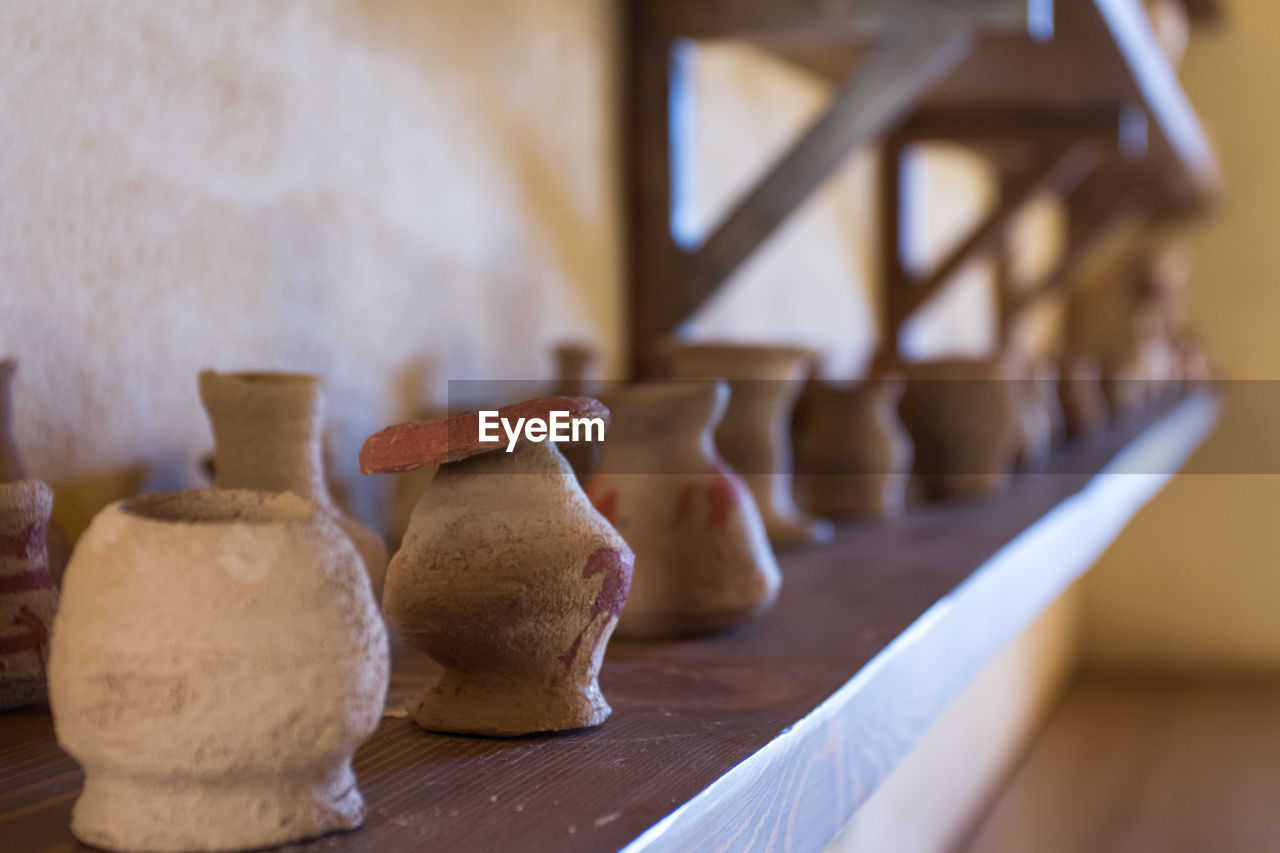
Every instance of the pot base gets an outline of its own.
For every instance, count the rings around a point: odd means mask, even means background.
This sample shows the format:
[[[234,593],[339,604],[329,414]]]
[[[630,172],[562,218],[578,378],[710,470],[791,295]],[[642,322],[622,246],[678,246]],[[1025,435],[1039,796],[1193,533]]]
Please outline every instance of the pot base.
[[[446,671],[436,683],[429,685],[414,699],[407,703],[408,711],[418,726],[428,731],[501,737],[593,727],[604,722],[612,711],[596,684],[584,689],[567,683],[535,684],[495,683],[494,677],[471,677]]]
[[[71,833],[84,844],[109,850],[166,853],[173,851],[232,851],[274,846],[314,838],[333,831],[353,829],[361,825],[365,806],[349,763],[320,779],[302,780],[285,775],[229,780],[223,785],[217,779],[144,778],[120,772],[91,772],[86,775],[84,788],[72,812]]]

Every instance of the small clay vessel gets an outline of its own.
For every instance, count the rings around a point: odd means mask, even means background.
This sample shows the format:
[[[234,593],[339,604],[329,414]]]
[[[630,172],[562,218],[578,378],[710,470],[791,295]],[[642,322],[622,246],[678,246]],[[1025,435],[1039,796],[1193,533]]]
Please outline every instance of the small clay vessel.
[[[395,425],[369,437],[360,453],[362,472],[395,473],[429,465],[442,466],[415,509],[402,545],[390,562],[383,602],[386,619],[397,635],[444,666],[443,673],[410,702],[410,714],[421,727],[434,731],[502,736],[588,727],[604,722],[611,710],[598,686],[598,674],[631,581],[633,556],[624,539],[589,502],[554,442],[520,438],[509,453],[506,442],[480,443],[478,415],[471,411],[443,420]],[[497,409],[499,418],[547,418],[551,411],[567,411],[569,417],[608,418],[608,409],[592,398],[549,397]]]
[[[1012,392],[1017,405],[1015,465],[1019,470],[1032,473],[1042,471],[1047,465],[1053,446],[1053,426],[1050,413],[1041,395],[1037,390],[1033,372],[1033,363],[1029,357],[1011,352],[1006,357],[1006,365]]]
[[[796,439],[796,466],[795,491],[798,502],[812,512],[828,518],[893,518],[902,514],[915,448],[899,417],[898,406],[906,387],[903,377],[894,375],[845,384],[812,382],[806,392],[806,420]]]
[[[558,396],[573,397],[585,396],[596,393],[596,354],[591,348],[580,344],[562,344],[555,349],[557,372],[554,394]],[[585,482],[599,461],[600,445],[593,441],[559,442],[557,447],[572,467],[580,483]]]
[[[86,844],[115,851],[221,851],[267,847],[360,825],[364,808],[350,764],[354,749],[374,731],[381,718],[389,676],[388,639],[357,551],[332,516],[312,502],[290,493],[212,489],[144,495],[113,503],[96,515],[74,550],[54,627],[50,663],[50,696],[58,742],[85,770],[85,784],[72,812],[71,834]]]
[[[1061,404],[1059,390],[1060,379],[1058,366],[1050,357],[1040,356],[1031,360],[1031,384],[1033,397],[1038,400],[1049,421],[1051,446],[1058,447],[1066,440],[1066,428],[1065,415]]]
[[[618,635],[648,639],[671,638],[715,633],[744,624],[766,611],[776,599],[781,577],[754,499],[742,480],[717,456],[712,434],[728,403],[729,389],[724,382],[651,382],[621,391],[611,399],[613,418],[598,467],[585,488],[595,507],[613,524],[636,553],[636,564],[629,595],[618,626]]]
[[[1083,353],[1073,353],[1064,357],[1061,364],[1062,378],[1058,385],[1059,398],[1063,412],[1066,434],[1069,439],[1087,439],[1102,433],[1108,422],[1108,405],[1101,386],[1101,371],[1097,359]]]
[[[661,353],[671,377],[682,379],[726,379],[732,392],[726,414],[715,434],[716,445],[729,466],[740,473],[754,495],[771,542],[780,547],[829,540],[835,532],[828,521],[810,516],[796,505],[792,491],[793,465],[790,432],[795,405],[814,357],[810,351],[794,347],[762,345],[712,344],[669,344]]]
[[[12,359],[0,360],[0,483],[10,483],[20,481],[27,477],[27,470],[16,442],[13,425],[14,413],[12,398],[12,387],[18,364]],[[46,550],[49,572],[56,586],[60,584],[61,578],[71,552],[70,542],[56,523],[50,519],[47,524],[46,541]]]
[[[215,442],[214,485],[219,488],[235,488],[294,493],[310,500],[330,514],[356,545],[373,585],[375,599],[380,596],[387,563],[386,549],[379,535],[336,506],[326,481],[322,438],[324,395],[320,378],[314,375],[270,372],[222,373],[206,370],[199,374],[199,393],[211,421]]]
[[[47,695],[46,676],[50,631],[58,603],[58,596],[48,566],[46,535],[53,504],[53,495],[48,486],[36,479],[0,484],[0,711],[45,702]]]
[[[941,499],[975,499],[997,492],[1006,487],[1019,445],[1021,409],[1006,363],[1000,359],[942,361],[907,365],[908,385],[900,406],[901,417],[916,446],[915,470],[930,497]]]

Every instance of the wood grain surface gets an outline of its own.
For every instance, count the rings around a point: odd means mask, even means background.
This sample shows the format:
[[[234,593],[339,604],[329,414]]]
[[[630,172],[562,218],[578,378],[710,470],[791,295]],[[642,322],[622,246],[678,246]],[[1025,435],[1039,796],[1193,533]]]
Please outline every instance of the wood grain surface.
[[[310,844],[322,850],[580,850],[647,849],[816,850],[826,844],[974,673],[1072,581],[1164,480],[1113,473],[1090,479],[1113,454],[1143,432],[1137,423],[1113,430],[1104,443],[1060,451],[1048,473],[1018,476],[1007,495],[985,504],[916,507],[900,522],[844,526],[833,545],[783,556],[783,592],[774,610],[753,626],[696,643],[611,643],[601,682],[615,714],[595,730],[503,740],[426,734],[402,717],[389,717],[356,755],[356,768],[368,808],[364,828]],[[81,781],[79,769],[55,744],[47,709],[0,714],[0,850],[10,853],[72,849],[68,818]],[[1203,437],[1217,411],[1211,398],[1192,398],[1166,417],[1130,448],[1157,454],[1149,464],[1174,470]],[[433,667],[430,661],[399,645],[388,707],[393,711]]]

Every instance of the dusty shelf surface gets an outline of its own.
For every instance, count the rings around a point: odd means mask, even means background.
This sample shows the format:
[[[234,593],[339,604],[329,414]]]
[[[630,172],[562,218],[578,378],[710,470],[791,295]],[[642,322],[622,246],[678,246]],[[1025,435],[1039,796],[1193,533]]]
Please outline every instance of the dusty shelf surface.
[[[1217,416],[1216,398],[1200,393],[1143,422],[1117,426],[1099,443],[1060,450],[1046,473],[1018,476],[1008,493],[985,504],[917,507],[897,523],[844,526],[833,544],[783,556],[784,588],[777,606],[761,622],[723,637],[685,643],[611,643],[601,682],[615,714],[599,729],[559,735],[498,740],[425,734],[403,717],[390,716],[356,755],[356,768],[369,811],[362,829],[311,843],[323,850],[731,850],[821,849],[981,667],[1086,569],[1208,434]],[[75,849],[67,827],[82,773],[55,743],[47,709],[0,713],[0,848],[8,852]],[[389,710],[397,707],[433,667],[429,660],[398,646]]]

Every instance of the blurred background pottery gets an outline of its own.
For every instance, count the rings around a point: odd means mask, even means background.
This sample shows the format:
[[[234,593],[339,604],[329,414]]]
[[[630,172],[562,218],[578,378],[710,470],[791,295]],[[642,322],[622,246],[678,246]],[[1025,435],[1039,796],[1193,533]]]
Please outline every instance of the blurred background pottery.
[[[323,429],[324,394],[320,378],[314,375],[271,372],[220,373],[206,369],[199,374],[200,397],[210,417],[215,443],[214,485],[219,487],[294,493],[315,503],[331,516],[355,544],[373,585],[375,599],[380,597],[387,561],[386,549],[379,535],[337,506],[326,483],[322,437]]]
[[[989,496],[1007,485],[1022,431],[1020,406],[1006,363],[1000,359],[954,360],[907,365],[908,385],[900,407],[902,418],[916,446],[915,470],[930,497],[941,499],[971,499]]]
[[[27,470],[16,442],[14,431],[14,411],[12,389],[17,367],[16,359],[2,359],[0,363],[0,483],[13,483],[27,478]],[[63,573],[71,552],[70,542],[58,525],[50,520],[46,529],[46,552],[49,572],[56,586],[60,584]]]
[[[913,444],[899,417],[898,408],[906,383],[899,375],[846,384],[811,382],[805,393],[805,416],[795,444],[797,471],[795,489],[798,502],[812,512],[830,518],[892,518],[902,514],[914,453]]]
[[[556,378],[553,394],[570,398],[597,394],[598,381],[597,370],[598,355],[594,350],[586,345],[566,343],[556,347],[554,354],[556,365]],[[599,444],[591,441],[559,442],[557,447],[573,469],[580,483],[586,481],[598,462],[600,450]]]
[[[596,508],[611,521],[637,555],[630,592],[618,626],[620,637],[671,638],[713,633],[736,627],[764,613],[776,599],[781,577],[754,499],[742,480],[717,456],[712,435],[728,404],[729,390],[725,382],[675,381],[644,383],[618,392],[611,399],[613,418],[597,469],[585,488]]]
[[[744,479],[754,495],[771,542],[778,547],[829,540],[834,532],[829,522],[808,515],[796,505],[792,492],[793,467],[790,428],[795,405],[812,362],[812,353],[799,347],[735,344],[668,344],[661,353],[671,376],[678,379],[728,379],[731,393],[728,407],[714,439],[723,458]]]
[[[634,556],[622,537],[590,503],[554,442],[521,439],[509,453],[505,444],[479,443],[477,414],[467,413],[445,420],[392,426],[368,438],[360,454],[362,471],[391,473],[428,465],[442,466],[416,507],[402,545],[390,562],[383,602],[386,619],[397,635],[444,666],[443,674],[410,703],[410,715],[423,728],[433,731],[503,736],[588,727],[604,722],[611,710],[599,688],[598,673],[630,584]],[[607,420],[609,411],[594,399],[551,397],[500,408],[498,417],[546,417],[553,409]]]
[[[388,641],[360,557],[331,514],[293,493],[213,489],[144,495],[112,504],[98,514],[80,540],[70,563],[54,628],[50,664],[50,696],[58,742],[85,769],[85,784],[72,813],[72,833],[84,843],[109,849],[154,851],[251,849],[309,838],[360,825],[365,808],[350,765],[352,753],[380,722],[389,675]]]
[[[45,702],[47,697],[46,666],[48,660],[50,631],[58,604],[58,595],[48,567],[46,536],[53,504],[53,494],[45,483],[30,479],[0,484],[0,710]]]

